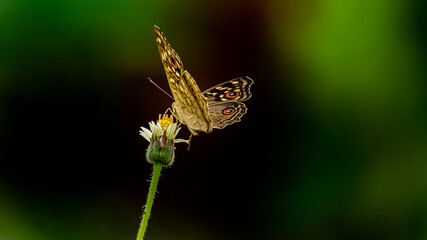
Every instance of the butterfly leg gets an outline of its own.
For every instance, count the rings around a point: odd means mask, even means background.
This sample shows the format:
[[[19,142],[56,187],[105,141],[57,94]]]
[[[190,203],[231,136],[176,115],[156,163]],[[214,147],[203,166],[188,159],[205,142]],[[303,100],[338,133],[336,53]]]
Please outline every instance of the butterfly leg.
[[[168,107],[163,115],[167,115],[165,114],[170,113],[172,118],[173,116],[179,123],[178,128],[181,124],[181,123],[178,119],[177,115],[175,111],[169,107],[169,109]]]
[[[187,151],[191,150],[190,149],[191,141],[193,134],[192,134],[189,136],[188,145]]]
[[[178,124],[177,128],[179,128],[181,126],[182,122],[180,122],[175,111],[169,107],[165,112],[164,115],[168,113],[169,112],[171,113],[171,117],[175,117],[176,121],[180,123]]]
[[[175,115],[171,108],[169,106],[169,109],[168,107],[163,115],[168,115],[166,114],[170,112],[172,118],[174,115]]]

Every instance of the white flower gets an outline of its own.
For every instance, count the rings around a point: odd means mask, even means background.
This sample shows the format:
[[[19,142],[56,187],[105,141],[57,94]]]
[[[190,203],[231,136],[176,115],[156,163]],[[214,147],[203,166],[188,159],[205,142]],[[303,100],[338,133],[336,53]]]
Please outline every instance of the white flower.
[[[147,141],[151,142],[153,135],[158,139],[160,139],[164,134],[168,140],[173,140],[174,143],[178,143],[182,142],[189,143],[189,140],[179,139],[175,139],[181,128],[177,128],[177,123],[173,123],[173,117],[169,118],[166,114],[161,118],[159,115],[159,119],[156,124],[154,121],[149,122],[149,124],[150,130],[142,126],[140,132],[139,130],[140,135],[146,139]]]
[[[146,159],[148,163],[153,164],[159,162],[163,164],[163,166],[170,166],[173,164],[175,155],[175,149],[174,145],[178,142],[185,142],[189,145],[189,140],[175,139],[180,130],[177,124],[173,122],[173,117],[169,118],[167,115],[163,115],[163,117],[159,116],[159,119],[156,124],[154,121],[149,122],[150,130],[141,126],[140,135],[150,142],[146,154]]]

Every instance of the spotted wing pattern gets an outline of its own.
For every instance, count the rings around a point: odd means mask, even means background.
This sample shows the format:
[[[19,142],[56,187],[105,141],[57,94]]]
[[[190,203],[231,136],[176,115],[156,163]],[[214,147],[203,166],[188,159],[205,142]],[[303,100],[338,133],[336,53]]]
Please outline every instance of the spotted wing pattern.
[[[221,129],[236,122],[239,122],[241,118],[247,111],[245,104],[241,101],[246,101],[252,96],[250,92],[250,88],[254,81],[248,77],[241,77],[239,78],[233,79],[223,83],[215,86],[203,92],[203,95],[208,99],[208,103],[209,113],[212,123],[213,128],[219,128]]]

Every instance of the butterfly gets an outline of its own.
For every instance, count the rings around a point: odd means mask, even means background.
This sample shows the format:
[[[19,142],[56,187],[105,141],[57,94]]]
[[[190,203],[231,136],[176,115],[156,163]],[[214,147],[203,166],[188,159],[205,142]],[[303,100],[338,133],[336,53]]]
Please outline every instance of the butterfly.
[[[179,122],[186,124],[192,135],[197,136],[199,132],[211,133],[214,128],[222,129],[229,125],[240,121],[241,117],[248,111],[243,101],[247,101],[251,97],[250,88],[254,81],[246,76],[233,79],[210,88],[203,92],[199,88],[193,77],[184,68],[182,60],[169,44],[158,26],[154,26],[156,40],[161,58],[170,88],[175,101],[172,105],[173,112]]]

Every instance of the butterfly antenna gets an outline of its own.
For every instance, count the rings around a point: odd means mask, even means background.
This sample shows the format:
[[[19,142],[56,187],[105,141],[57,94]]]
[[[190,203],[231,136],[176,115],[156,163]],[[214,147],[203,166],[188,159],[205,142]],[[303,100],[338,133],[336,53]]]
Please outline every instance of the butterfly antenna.
[[[148,78],[153,85],[154,85],[159,89],[173,100],[175,101],[173,97],[165,91],[159,86],[150,78]]]

